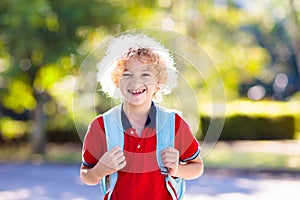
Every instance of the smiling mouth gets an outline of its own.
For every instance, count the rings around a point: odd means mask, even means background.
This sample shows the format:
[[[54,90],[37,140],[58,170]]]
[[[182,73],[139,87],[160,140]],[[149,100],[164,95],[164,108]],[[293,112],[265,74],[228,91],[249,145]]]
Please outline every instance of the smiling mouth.
[[[134,90],[129,90],[127,91],[133,95],[138,95],[143,93],[147,90],[145,89],[138,89]]]

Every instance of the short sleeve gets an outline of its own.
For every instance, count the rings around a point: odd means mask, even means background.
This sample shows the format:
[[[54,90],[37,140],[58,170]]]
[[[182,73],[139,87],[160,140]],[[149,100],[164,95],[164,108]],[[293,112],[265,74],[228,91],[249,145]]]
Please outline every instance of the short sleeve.
[[[107,150],[105,134],[104,125],[102,116],[99,116],[93,120],[89,125],[83,144],[82,153],[82,164],[88,167],[92,167],[97,164],[98,161],[106,151]]]
[[[189,126],[186,121],[177,114],[176,113],[175,120],[175,135],[176,133],[175,140],[175,148],[179,151],[180,157],[180,161],[185,162],[195,159],[199,154],[200,153],[200,149],[198,141],[192,133]]]

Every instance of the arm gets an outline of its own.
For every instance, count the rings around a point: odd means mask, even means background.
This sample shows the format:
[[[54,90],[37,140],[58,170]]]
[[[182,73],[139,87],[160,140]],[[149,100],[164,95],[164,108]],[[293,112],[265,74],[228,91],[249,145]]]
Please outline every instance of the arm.
[[[107,175],[110,174],[110,170],[105,166],[102,164],[98,162],[93,168],[90,168],[86,166],[82,165],[80,171],[80,175],[82,182],[86,184],[87,185],[96,185],[100,182],[101,178],[102,178]]]
[[[93,168],[89,168],[83,165],[81,166],[80,175],[81,179],[85,184],[90,185],[95,185],[99,183],[100,179],[121,169],[126,166],[125,156],[123,154],[123,150],[122,152],[120,146],[117,146],[112,149],[104,154],[99,161]]]
[[[164,163],[170,169],[169,172],[170,176],[179,177],[187,180],[196,178],[202,175],[204,170],[204,164],[199,154],[200,150],[198,142],[192,133],[188,124],[180,115],[176,114],[175,123],[175,141],[174,148],[167,148],[162,151],[162,158]],[[184,162],[178,162],[182,160]]]
[[[173,176],[182,178],[188,180],[194,179],[199,177],[203,174],[204,170],[204,165],[203,160],[199,157],[201,156],[197,156],[194,160],[190,161],[185,164],[179,164],[177,172]]]
[[[179,164],[179,151],[173,148],[167,148],[162,151],[162,157],[164,165],[164,166],[170,168],[169,173],[171,176],[178,177],[188,180],[197,178],[203,174],[204,169],[204,165],[202,160],[199,155],[194,159],[183,164]]]

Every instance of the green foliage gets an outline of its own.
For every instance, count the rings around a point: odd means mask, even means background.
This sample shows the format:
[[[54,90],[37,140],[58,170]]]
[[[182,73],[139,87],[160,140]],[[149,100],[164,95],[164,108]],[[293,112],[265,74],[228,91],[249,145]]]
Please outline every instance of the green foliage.
[[[58,129],[74,130],[72,119],[72,96],[75,79],[75,74],[83,58],[93,47],[96,39],[97,43],[110,32],[116,31],[120,24],[124,24],[124,28],[127,28],[124,19],[127,19],[127,13],[126,8],[119,5],[113,5],[109,2],[105,1],[76,1],[38,0],[34,1],[28,0],[2,0],[0,4],[0,87],[1,104],[7,109],[17,114],[23,114],[24,119],[19,120],[20,123],[28,117],[33,117],[36,110],[36,106],[40,101],[42,105],[43,118],[50,117],[49,121],[41,121],[46,124],[49,130]],[[13,138],[13,134],[19,135],[27,132],[23,126],[15,126],[20,128],[15,131],[8,131],[12,123],[2,120],[2,137],[9,138]],[[45,126],[40,123],[36,123],[35,126]],[[86,39],[87,43],[83,43]]]
[[[298,121],[300,110],[300,106],[299,102],[282,102],[262,101],[258,102],[242,101],[234,101],[236,102],[231,102],[226,105],[226,109],[227,111],[225,116],[214,115],[208,110],[209,106],[207,105],[202,105],[202,114],[201,119],[202,131],[198,133],[197,138],[201,140],[204,138],[212,119],[217,119],[221,117],[225,117],[225,123],[220,136],[220,140],[253,140],[296,139],[298,138],[299,126],[299,121]]]
[[[21,80],[11,80],[10,84],[8,87],[8,94],[4,97],[2,102],[5,107],[15,111],[15,112],[20,113],[24,112],[26,110],[32,110],[34,109],[36,105],[36,101],[34,97],[33,91],[30,85],[27,83]]]
[[[268,116],[262,117],[245,116],[241,115],[235,116],[229,116],[225,118],[225,123],[220,136],[219,140],[258,140],[291,139],[295,139],[295,120],[293,116],[289,116],[269,117]],[[202,132],[206,133],[210,123],[210,117],[201,117],[202,128]],[[198,139],[203,139],[204,135]]]
[[[2,134],[2,139],[7,140],[17,139],[21,137],[26,133],[30,133],[28,132],[32,131],[32,121],[27,121],[15,120],[9,117],[4,117],[0,119],[0,131]]]

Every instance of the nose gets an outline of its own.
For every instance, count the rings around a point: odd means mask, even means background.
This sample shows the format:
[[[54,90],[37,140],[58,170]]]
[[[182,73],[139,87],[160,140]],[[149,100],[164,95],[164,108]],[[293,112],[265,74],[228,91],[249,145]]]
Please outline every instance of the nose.
[[[143,81],[141,77],[137,76],[132,76],[131,81],[129,81],[133,84],[138,84],[143,83]]]

